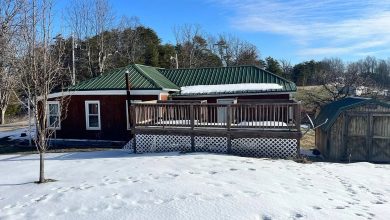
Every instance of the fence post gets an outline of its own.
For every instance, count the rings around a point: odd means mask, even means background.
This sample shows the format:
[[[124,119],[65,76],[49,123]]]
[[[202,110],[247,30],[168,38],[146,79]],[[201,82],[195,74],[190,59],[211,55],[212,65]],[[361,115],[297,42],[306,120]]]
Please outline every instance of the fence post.
[[[195,152],[195,146],[194,131],[193,133],[194,129],[195,122],[194,119],[194,106],[192,103],[190,106],[190,119],[191,135],[190,133],[191,141],[191,151],[194,152]]]
[[[231,105],[228,105],[227,108],[226,121],[227,125],[226,129],[227,127],[227,153],[230,154],[231,152]]]

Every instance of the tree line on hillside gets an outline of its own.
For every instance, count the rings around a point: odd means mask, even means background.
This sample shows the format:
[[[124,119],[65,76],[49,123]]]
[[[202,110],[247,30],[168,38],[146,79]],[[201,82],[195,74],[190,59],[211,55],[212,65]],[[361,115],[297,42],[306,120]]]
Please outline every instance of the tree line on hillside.
[[[348,63],[338,58],[326,58],[320,61],[311,60],[299,63],[293,66],[285,60],[278,61],[270,57],[266,58],[266,69],[293,81],[299,86],[322,85],[332,79],[329,79],[331,73],[335,78],[334,80],[340,80],[351,75],[356,75],[356,79],[353,80],[358,84],[365,83],[362,81],[367,81],[367,85],[371,85],[380,88],[390,88],[390,59],[385,60],[383,59],[378,59],[372,56],[368,56],[363,59],[353,62]]]
[[[261,66],[260,54],[256,46],[250,43],[228,34],[222,34],[215,36],[203,34],[200,27],[196,25],[184,25],[174,27],[173,33],[176,40],[175,44],[167,43],[163,44],[157,33],[152,28],[141,25],[138,19],[134,17],[128,18],[123,16],[117,26],[113,27],[95,35],[90,36],[82,34],[77,34],[76,29],[73,36],[64,39],[58,37],[56,45],[65,45],[64,63],[64,67],[72,68],[73,53],[72,48],[72,39],[76,42],[74,47],[75,57],[75,67],[78,81],[103,74],[107,70],[125,66],[129,64],[135,63],[165,68],[182,68],[215,67],[241,65],[254,65]],[[73,16],[78,19],[81,16]]]

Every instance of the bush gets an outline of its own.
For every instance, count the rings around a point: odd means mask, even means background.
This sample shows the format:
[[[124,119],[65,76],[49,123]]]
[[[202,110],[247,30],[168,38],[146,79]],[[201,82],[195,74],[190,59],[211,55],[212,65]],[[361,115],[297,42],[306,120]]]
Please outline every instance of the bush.
[[[10,105],[9,105],[6,111],[6,117],[15,117],[23,115],[24,113],[22,106],[19,104],[12,104]]]

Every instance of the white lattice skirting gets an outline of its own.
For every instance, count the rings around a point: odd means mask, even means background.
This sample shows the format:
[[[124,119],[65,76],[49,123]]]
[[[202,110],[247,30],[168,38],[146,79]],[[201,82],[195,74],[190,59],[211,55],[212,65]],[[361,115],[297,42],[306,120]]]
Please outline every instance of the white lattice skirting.
[[[297,139],[260,138],[239,138],[231,140],[231,153],[244,156],[261,157],[284,158],[291,158],[296,156],[297,150]],[[161,135],[151,135],[137,134],[136,137],[137,152],[140,153],[154,152],[187,151],[191,151],[191,136]],[[227,137],[217,137],[197,136],[194,138],[195,144],[195,152],[206,152],[227,153]],[[129,142],[126,146],[128,148],[133,144]]]
[[[227,153],[227,138],[225,137],[213,137],[201,136],[197,136],[193,139],[195,139],[195,151],[198,152],[210,152],[223,153]]]
[[[190,136],[186,136],[164,135],[147,135],[139,134],[141,135],[136,135],[136,143],[137,147],[136,148],[138,153],[155,152],[160,152],[181,151],[191,151],[191,140]]]
[[[292,158],[296,156],[297,150],[297,139],[290,139],[268,138],[239,138],[232,140],[232,153],[235,154],[245,156],[263,157],[280,158]]]

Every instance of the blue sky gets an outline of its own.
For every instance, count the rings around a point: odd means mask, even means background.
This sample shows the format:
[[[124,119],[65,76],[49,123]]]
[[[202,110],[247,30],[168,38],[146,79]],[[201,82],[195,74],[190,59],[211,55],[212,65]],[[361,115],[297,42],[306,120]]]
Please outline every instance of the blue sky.
[[[212,34],[227,33],[235,35],[256,45],[260,52],[262,58],[270,56],[280,59],[286,59],[294,63],[312,59],[319,60],[325,57],[339,57],[347,61],[356,60],[371,55],[381,58],[390,58],[390,0],[367,1],[347,0],[293,0],[289,1],[281,0],[175,0],[167,1],[155,0],[119,0],[110,2],[117,16],[136,16],[140,18],[141,23],[154,29],[165,43],[174,43],[173,26],[187,24],[197,24],[201,25],[203,32]]]

